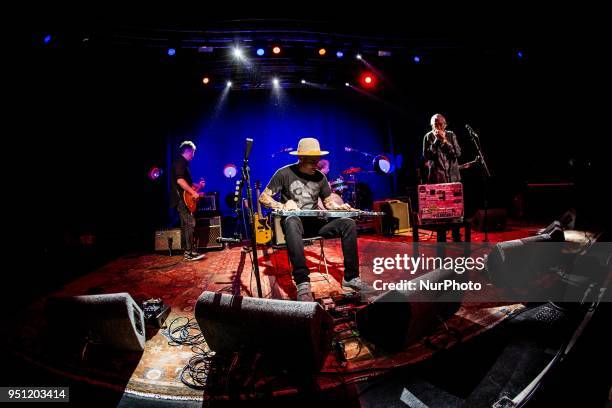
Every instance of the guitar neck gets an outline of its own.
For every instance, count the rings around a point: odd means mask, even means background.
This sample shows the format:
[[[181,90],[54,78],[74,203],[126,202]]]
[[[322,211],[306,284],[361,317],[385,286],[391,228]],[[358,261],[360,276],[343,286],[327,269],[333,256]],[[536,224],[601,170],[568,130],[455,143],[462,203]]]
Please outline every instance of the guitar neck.
[[[259,199],[260,193],[259,188],[256,188],[256,195],[257,207],[257,211],[259,218],[263,218],[262,214],[261,203],[260,204]]]

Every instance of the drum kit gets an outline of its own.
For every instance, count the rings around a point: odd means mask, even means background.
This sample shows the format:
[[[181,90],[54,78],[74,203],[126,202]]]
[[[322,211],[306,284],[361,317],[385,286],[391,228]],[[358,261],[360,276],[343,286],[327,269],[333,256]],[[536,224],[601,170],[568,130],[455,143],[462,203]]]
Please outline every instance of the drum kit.
[[[359,167],[350,167],[345,169],[338,178],[330,182],[330,186],[334,195],[338,197],[340,201],[348,203],[352,206],[357,206],[358,189],[357,174],[362,173],[366,173],[369,172]]]

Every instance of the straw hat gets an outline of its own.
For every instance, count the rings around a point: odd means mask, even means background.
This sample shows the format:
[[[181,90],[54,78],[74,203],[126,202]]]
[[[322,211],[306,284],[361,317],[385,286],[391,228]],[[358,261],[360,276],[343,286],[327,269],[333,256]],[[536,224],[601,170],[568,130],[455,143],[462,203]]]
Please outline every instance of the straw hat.
[[[289,153],[296,156],[321,156],[326,155],[330,152],[320,150],[320,145],[318,140],[314,138],[303,138],[299,141],[297,150],[291,151]]]

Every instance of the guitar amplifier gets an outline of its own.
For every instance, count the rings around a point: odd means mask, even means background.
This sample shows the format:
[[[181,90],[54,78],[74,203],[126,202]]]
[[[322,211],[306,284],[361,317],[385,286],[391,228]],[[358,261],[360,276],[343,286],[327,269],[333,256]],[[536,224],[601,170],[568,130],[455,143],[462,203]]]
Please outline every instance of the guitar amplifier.
[[[221,216],[215,216],[217,217],[201,218],[196,219],[196,224],[194,232],[194,239],[196,243],[196,247],[199,249],[222,249],[224,244],[216,242],[216,239],[222,236],[221,223]]]
[[[281,217],[279,216],[273,216],[273,226],[272,224],[273,232],[273,241],[274,245],[284,245],[286,244],[285,235],[282,228],[281,221]]]
[[[374,201],[373,205],[373,211],[384,212],[386,216],[378,217],[374,220],[374,227],[377,233],[381,234],[390,235],[397,233],[402,233],[411,231],[409,213],[410,209],[408,203],[395,199],[391,200]]]
[[[457,182],[455,183],[427,184],[418,186],[418,198],[419,208],[418,215],[420,223],[443,222],[447,222],[451,221],[458,222],[463,221],[464,212],[463,189],[462,183]]]
[[[167,229],[159,230],[155,232],[155,251],[168,251],[169,249],[176,250],[182,250],[181,235],[181,231],[178,227],[174,229]]]

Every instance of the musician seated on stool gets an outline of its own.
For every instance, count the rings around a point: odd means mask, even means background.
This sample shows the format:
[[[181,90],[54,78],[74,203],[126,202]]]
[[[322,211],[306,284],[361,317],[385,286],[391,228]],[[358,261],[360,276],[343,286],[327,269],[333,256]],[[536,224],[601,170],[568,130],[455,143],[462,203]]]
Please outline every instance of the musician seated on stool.
[[[198,254],[194,244],[194,231],[196,222],[194,216],[189,210],[183,198],[183,190],[197,199],[199,195],[196,189],[204,187],[202,181],[199,187],[193,184],[189,164],[194,158],[196,147],[194,143],[190,141],[185,141],[180,144],[179,153],[173,161],[171,169],[171,178],[170,206],[178,211],[181,225],[181,239],[184,250],[184,259],[188,261],[194,261],[204,258],[204,254]]]
[[[430,120],[432,130],[424,136],[423,147],[423,156],[428,162],[429,173],[427,179],[427,184],[449,183],[461,181],[458,160],[461,154],[461,150],[454,132],[446,130],[447,124],[443,115],[439,114],[434,114]],[[460,226],[452,227],[452,235],[454,241],[461,241]],[[438,235],[438,241],[446,240],[446,230],[439,230]]]
[[[299,162],[278,169],[261,195],[259,201],[265,206],[273,209],[292,210],[316,210],[319,196],[323,201],[325,208],[329,210],[353,210],[348,204],[339,205],[331,199],[331,190],[326,176],[316,168],[322,156],[329,152],[320,150],[319,140],[312,138],[303,138],[299,142],[297,151],[291,151],[290,154],[298,156]],[[290,259],[293,266],[293,277],[296,284],[299,301],[314,301],[310,284],[309,273],[304,252],[303,237],[321,236],[325,238],[341,237],[345,268],[342,283],[343,288],[350,288],[364,292],[370,292],[374,289],[359,278],[359,264],[357,246],[357,232],[355,220],[348,218],[334,218],[330,222],[314,217],[287,216],[283,219],[282,223]],[[275,201],[272,197],[280,192],[281,202]]]

